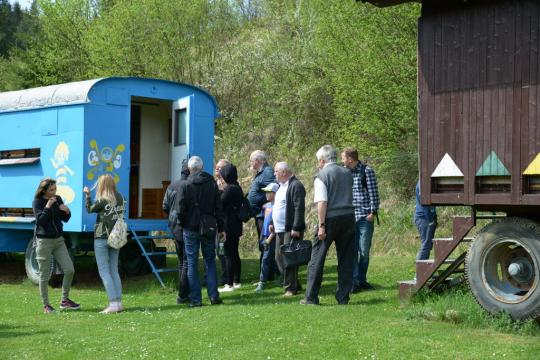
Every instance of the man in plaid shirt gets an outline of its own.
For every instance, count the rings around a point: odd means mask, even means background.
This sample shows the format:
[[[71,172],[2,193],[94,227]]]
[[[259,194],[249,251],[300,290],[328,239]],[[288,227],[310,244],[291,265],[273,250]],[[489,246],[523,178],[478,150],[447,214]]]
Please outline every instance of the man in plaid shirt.
[[[374,228],[374,222],[379,206],[379,197],[377,183],[375,173],[373,169],[359,161],[357,149],[349,148],[345,148],[341,154],[342,161],[345,167],[349,168],[353,176],[353,205],[355,209],[356,231],[356,237],[355,246],[359,256],[355,256],[356,262],[353,268],[353,286],[351,292],[355,293],[365,290],[374,290],[373,286],[367,282],[367,274],[369,262],[369,256]]]

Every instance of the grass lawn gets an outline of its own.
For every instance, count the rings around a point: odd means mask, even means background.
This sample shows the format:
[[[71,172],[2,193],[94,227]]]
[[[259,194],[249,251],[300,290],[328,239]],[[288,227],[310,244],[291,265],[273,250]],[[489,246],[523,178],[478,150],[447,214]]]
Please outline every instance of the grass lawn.
[[[205,306],[193,309],[175,304],[176,295],[172,289],[162,290],[151,276],[125,280],[124,302],[127,309],[124,313],[109,315],[98,314],[105,304],[105,295],[95,273],[77,282],[72,291],[71,297],[82,304],[82,311],[47,315],[42,312],[37,288],[21,277],[11,278],[0,286],[0,359],[16,358],[93,359],[125,358],[268,359],[420,359],[425,358],[454,359],[540,359],[540,330],[536,329],[526,336],[522,332],[502,331],[490,326],[472,325],[467,322],[458,324],[418,315],[425,312],[414,310],[423,305],[415,304],[401,306],[397,298],[396,281],[410,278],[413,271],[412,259],[408,257],[374,257],[370,266],[371,280],[376,287],[375,291],[352,295],[350,306],[338,306],[333,296],[336,282],[336,262],[332,258],[327,263],[321,297],[321,306],[303,306],[298,304],[300,296],[290,299],[281,298],[281,289],[274,286],[262,294],[255,294],[250,283],[256,278],[257,259],[243,262],[243,288],[223,295],[224,305],[210,306],[203,292]],[[55,305],[60,295],[60,289],[52,289],[50,296]],[[305,267],[301,276],[303,287],[305,283]],[[469,311],[480,312],[476,305]]]

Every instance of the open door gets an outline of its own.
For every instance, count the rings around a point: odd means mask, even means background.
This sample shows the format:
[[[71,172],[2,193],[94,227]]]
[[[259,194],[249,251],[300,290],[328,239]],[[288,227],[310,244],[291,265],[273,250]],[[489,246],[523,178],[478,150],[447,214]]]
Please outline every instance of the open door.
[[[170,166],[171,170],[171,181],[175,181],[180,178],[182,161],[188,157],[189,127],[193,119],[193,113],[191,110],[191,106],[193,102],[194,96],[190,95],[173,102],[172,107],[172,121],[171,162]]]

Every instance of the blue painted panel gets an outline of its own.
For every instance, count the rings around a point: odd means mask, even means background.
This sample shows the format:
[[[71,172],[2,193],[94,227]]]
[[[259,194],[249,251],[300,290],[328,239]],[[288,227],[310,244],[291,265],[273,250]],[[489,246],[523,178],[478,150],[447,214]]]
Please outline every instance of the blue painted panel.
[[[70,191],[66,187],[77,186],[77,173],[80,173],[81,150],[76,151],[80,146],[82,132],[61,132],[56,135],[41,136],[41,125],[52,119],[65,119],[61,123],[69,123],[68,129],[73,131],[76,126],[71,124],[82,123],[83,108],[80,106],[17,112],[0,114],[0,123],[1,129],[0,134],[11,135],[6,149],[29,148],[41,148],[41,157],[39,162],[32,164],[0,166],[0,187],[11,191],[0,191],[0,207],[19,207],[30,208],[34,194],[40,180],[45,177],[51,177],[59,180],[59,189],[63,192],[62,197],[69,196]],[[76,227],[76,221],[72,220],[73,224]],[[61,125],[59,130],[63,130]]]
[[[66,133],[61,133],[56,136],[51,136],[43,137],[43,152],[41,158],[41,163],[44,175],[57,179],[57,194],[61,196],[65,204],[70,208],[72,215],[70,221],[63,226],[66,231],[80,231],[83,208],[81,204],[82,195],[83,161],[83,150],[82,146],[83,136],[82,132],[70,132]],[[36,182],[34,189],[38,186]]]
[[[58,115],[58,129],[59,133],[63,133],[76,131],[82,133],[84,130],[84,105],[79,105],[77,106],[68,106],[59,108]]]
[[[0,251],[9,252],[25,252],[28,242],[33,236],[33,231],[10,230],[6,229],[0,229]]]
[[[10,150],[30,148],[36,148],[40,146],[42,129],[47,127],[46,123],[56,122],[57,116],[57,108],[50,108],[48,109],[16,112],[4,113],[0,113],[0,150]]]
[[[83,183],[81,187],[86,186],[92,189],[100,175],[108,173],[117,181],[118,191],[129,201],[129,169],[130,159],[129,155],[130,141],[130,115],[128,106],[105,105],[87,105],[85,116],[85,132],[83,149],[84,167]],[[96,215],[87,213],[84,208],[83,217],[83,231],[93,231]],[[82,196],[79,203],[84,207]],[[94,190],[91,197],[95,196]]]
[[[130,103],[128,92],[126,89],[112,88],[108,88],[107,91],[107,103],[113,105],[129,105]]]
[[[214,123],[212,118],[195,116],[189,128],[190,132],[189,151],[190,156],[196,155],[200,156],[203,160],[205,172],[213,173],[214,152],[214,144],[213,140],[214,134]]]
[[[41,135],[47,136],[54,135],[58,134],[58,112],[53,110],[49,112],[44,111],[38,112],[34,115],[37,121],[39,121],[41,129]]]

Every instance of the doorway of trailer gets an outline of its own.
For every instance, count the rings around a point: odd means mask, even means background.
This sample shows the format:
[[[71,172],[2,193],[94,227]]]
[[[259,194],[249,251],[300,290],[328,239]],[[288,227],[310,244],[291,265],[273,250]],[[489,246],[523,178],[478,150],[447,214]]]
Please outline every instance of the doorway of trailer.
[[[162,202],[164,194],[170,182],[180,178],[182,160],[187,158],[188,154],[189,105],[191,96],[174,101],[140,97],[131,97],[131,131],[130,158],[129,219],[164,219],[165,215],[162,210]]]

